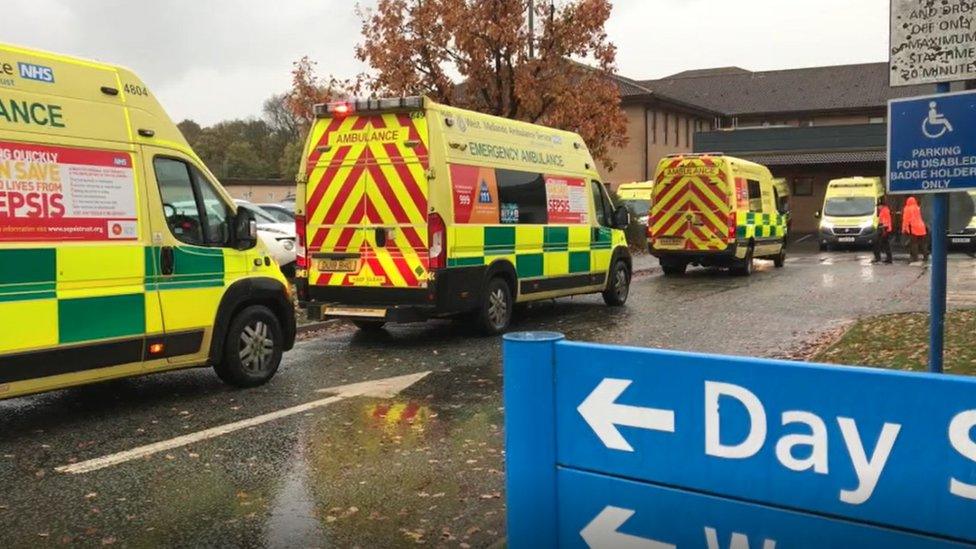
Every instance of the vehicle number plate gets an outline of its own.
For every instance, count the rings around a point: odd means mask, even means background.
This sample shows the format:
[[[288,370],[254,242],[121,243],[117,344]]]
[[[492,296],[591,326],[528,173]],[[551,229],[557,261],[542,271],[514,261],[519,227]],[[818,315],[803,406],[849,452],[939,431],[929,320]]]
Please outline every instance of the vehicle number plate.
[[[684,245],[684,239],[680,237],[662,237],[657,239],[658,244],[662,246],[680,246]]]
[[[356,272],[358,265],[358,259],[352,258],[348,258],[346,259],[326,259],[318,261],[318,270],[321,272]]]
[[[856,241],[855,237],[841,237],[837,240],[842,243],[853,243]]]
[[[385,318],[387,309],[340,307],[324,307],[323,312],[325,316],[355,317]]]
[[[970,243],[970,239],[968,238],[953,238],[951,243],[958,244],[966,244]]]

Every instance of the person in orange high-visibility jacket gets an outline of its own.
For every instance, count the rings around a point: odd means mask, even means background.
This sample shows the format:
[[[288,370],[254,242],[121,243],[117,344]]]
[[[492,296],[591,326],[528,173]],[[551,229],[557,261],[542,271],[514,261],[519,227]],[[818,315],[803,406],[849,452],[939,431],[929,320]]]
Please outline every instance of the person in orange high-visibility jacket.
[[[903,212],[902,227],[902,231],[909,239],[909,246],[910,260],[913,264],[918,261],[920,252],[924,256],[924,260],[928,262],[928,250],[926,244],[926,239],[928,231],[922,216],[921,210],[915,197],[909,197],[906,201]]]
[[[893,262],[890,238],[894,228],[890,209],[887,205],[884,198],[879,201],[878,216],[878,233],[874,243],[874,264],[881,261],[882,251],[885,255],[885,263],[890,264]]]

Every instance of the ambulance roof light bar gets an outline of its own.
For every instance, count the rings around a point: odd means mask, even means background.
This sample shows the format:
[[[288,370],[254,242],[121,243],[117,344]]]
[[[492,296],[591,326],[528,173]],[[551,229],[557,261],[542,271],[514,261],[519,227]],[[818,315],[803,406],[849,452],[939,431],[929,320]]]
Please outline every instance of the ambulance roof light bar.
[[[343,101],[315,105],[313,110],[316,117],[343,117],[358,113],[370,113],[419,109],[423,107],[423,97],[419,96],[387,98],[372,98]]]
[[[699,157],[706,157],[725,156],[725,152],[703,152],[701,153],[678,153],[670,154],[665,157],[669,158]]]

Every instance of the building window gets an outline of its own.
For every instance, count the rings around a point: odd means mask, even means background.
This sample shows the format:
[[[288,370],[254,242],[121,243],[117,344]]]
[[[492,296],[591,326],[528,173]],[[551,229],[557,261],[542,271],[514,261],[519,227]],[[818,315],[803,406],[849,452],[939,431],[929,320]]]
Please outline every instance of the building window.
[[[814,181],[812,177],[798,177],[793,179],[793,195],[806,197],[813,196]]]
[[[677,115],[675,115],[674,120],[674,143],[676,146],[680,146],[680,117]]]
[[[658,140],[658,113],[656,110],[652,112],[652,122],[651,120],[652,128],[652,143],[657,144]]]
[[[691,119],[686,117],[685,124],[685,143],[686,147],[691,147]]]
[[[664,124],[663,128],[664,142],[665,145],[669,144],[669,132],[670,114],[664,113],[663,118]]]

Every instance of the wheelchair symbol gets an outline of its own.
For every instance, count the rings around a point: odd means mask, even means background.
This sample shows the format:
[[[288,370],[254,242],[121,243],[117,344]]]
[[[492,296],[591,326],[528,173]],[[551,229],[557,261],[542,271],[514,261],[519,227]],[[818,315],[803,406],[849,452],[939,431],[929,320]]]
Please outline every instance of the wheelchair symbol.
[[[937,139],[945,135],[954,131],[953,127],[947,118],[938,111],[937,102],[929,102],[929,112],[927,117],[923,120],[922,127],[924,135],[931,139]]]

